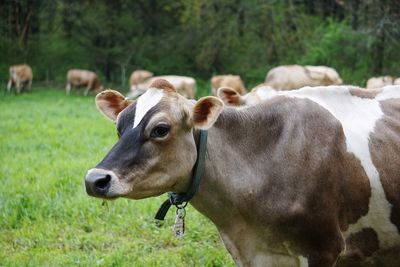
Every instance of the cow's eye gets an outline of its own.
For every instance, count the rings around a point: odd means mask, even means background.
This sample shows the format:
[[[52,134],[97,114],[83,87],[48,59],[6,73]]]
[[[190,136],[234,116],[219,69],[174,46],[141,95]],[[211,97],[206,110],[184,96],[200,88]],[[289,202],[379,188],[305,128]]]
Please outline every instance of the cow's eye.
[[[156,126],[152,129],[151,136],[153,138],[157,138],[164,137],[169,133],[170,127],[169,125],[165,124],[160,124]]]

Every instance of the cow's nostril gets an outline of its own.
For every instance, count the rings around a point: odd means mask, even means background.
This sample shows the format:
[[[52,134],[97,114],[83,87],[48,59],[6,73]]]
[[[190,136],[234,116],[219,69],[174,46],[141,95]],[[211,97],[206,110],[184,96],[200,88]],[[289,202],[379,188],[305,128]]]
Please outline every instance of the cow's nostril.
[[[110,183],[111,179],[111,175],[107,174],[104,178],[101,178],[95,181],[95,186],[100,189],[104,189],[108,187]]]

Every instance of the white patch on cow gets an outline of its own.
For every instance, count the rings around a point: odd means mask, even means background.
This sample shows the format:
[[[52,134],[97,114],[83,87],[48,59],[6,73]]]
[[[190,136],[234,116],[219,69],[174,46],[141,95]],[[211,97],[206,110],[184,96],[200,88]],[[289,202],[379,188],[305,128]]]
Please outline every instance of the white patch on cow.
[[[389,86],[385,86],[383,91],[376,96],[376,100],[378,101],[382,101],[393,98],[399,98],[400,92],[400,86],[398,85],[393,85]]]
[[[377,170],[373,164],[369,148],[369,136],[374,130],[375,124],[383,115],[379,101],[390,98],[400,98],[400,89],[398,85],[395,90],[389,88],[381,93],[374,99],[362,98],[356,96],[352,96],[349,92],[348,87],[329,86],[323,88],[313,87],[315,88],[307,87],[294,91],[280,92],[280,95],[309,99],[317,103],[332,113],[342,124],[346,139],[347,151],[354,154],[360,161],[369,179],[371,187],[371,197],[369,203],[369,210],[367,214],[361,218],[344,233],[346,237],[353,233],[355,233],[366,227],[371,227],[376,231],[382,248],[394,245],[400,241],[397,229],[390,221],[391,205],[386,198],[380,178]]]
[[[258,97],[262,100],[266,100],[271,98],[277,95],[277,91],[272,88],[268,86],[264,86],[266,87],[261,87],[257,89],[255,93],[256,93]]]
[[[153,88],[149,88],[145,93],[138,98],[136,106],[136,111],[133,128],[134,128],[138,125],[149,110],[153,107],[158,104],[164,95],[164,93],[162,89]]]

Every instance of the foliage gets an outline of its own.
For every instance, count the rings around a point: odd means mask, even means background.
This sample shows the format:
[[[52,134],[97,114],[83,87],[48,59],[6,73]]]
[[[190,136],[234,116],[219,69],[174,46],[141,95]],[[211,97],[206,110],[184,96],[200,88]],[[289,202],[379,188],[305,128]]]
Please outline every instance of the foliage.
[[[163,226],[156,226],[153,217],[165,196],[151,199],[136,201],[120,199],[110,202],[104,207],[100,201],[87,196],[83,185],[84,173],[98,162],[116,140],[115,126],[100,115],[96,109],[92,97],[84,97],[73,94],[67,98],[62,91],[49,89],[45,90],[36,89],[34,93],[15,96],[10,94],[0,98],[0,104],[3,108],[0,118],[2,122],[0,130],[0,176],[2,181],[0,187],[0,266],[233,266],[233,262],[220,241],[215,228],[206,218],[198,213],[190,206],[187,212],[187,233],[183,239],[173,237],[171,227],[173,223],[173,212],[169,213]]]
[[[134,69],[147,69],[157,74],[168,74],[189,75],[207,82],[213,74],[229,73],[242,75],[248,87],[263,81],[266,73],[271,67],[284,64],[325,64],[335,67],[344,77],[345,82],[361,85],[369,76],[385,74],[400,76],[400,22],[400,2],[393,0],[380,1],[376,0],[317,1],[307,0],[286,1],[264,0],[224,0],[220,1],[180,0],[140,0],[136,1],[122,0],[58,0],[54,1],[40,0],[6,0],[0,4],[0,34],[5,37],[0,39],[0,50],[2,55],[0,63],[0,80],[5,81],[8,75],[8,65],[27,61],[33,67],[35,80],[64,81],[66,71],[71,68],[87,68],[99,73],[103,83],[117,83],[123,88],[127,88],[127,77]]]
[[[360,85],[366,84],[366,79],[374,75],[370,67],[372,64],[372,58],[368,56],[368,35],[364,32],[353,32],[351,28],[344,23],[337,23],[330,21],[319,26],[314,33],[314,34],[306,44],[306,51],[299,61],[301,64],[316,65],[324,65],[331,66],[337,69],[343,80],[349,82]]]

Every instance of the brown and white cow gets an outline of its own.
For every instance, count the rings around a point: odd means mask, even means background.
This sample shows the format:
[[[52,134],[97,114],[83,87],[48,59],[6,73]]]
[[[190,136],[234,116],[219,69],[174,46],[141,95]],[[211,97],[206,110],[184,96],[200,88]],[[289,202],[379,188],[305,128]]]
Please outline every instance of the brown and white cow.
[[[30,92],[31,90],[32,81],[33,79],[33,75],[32,70],[30,66],[26,64],[21,64],[17,65],[14,65],[9,68],[9,72],[10,76],[7,86],[7,91],[10,92],[13,85],[16,89],[16,93],[18,94],[20,93],[22,89],[27,88]]]
[[[324,66],[310,66],[290,65],[282,66],[276,67],[270,70],[267,75],[265,80],[265,84],[277,90],[287,90],[298,89],[307,86],[318,86],[335,85],[339,85],[343,83],[343,82],[336,70],[330,67]]]
[[[394,83],[394,78],[391,76],[385,75],[387,76],[373,77],[369,79],[368,80],[366,86],[367,89],[381,88],[388,85],[393,85]]]
[[[194,78],[185,76],[169,75],[163,76],[157,76],[147,79],[143,82],[130,87],[130,93],[126,97],[133,99],[139,96],[145,92],[149,87],[152,83],[158,79],[162,79],[166,80],[173,85],[177,92],[183,96],[190,99],[194,99],[196,92],[196,82]]]
[[[244,84],[240,76],[238,75],[216,75],[218,76],[213,76],[211,80],[211,87],[212,93],[213,95],[217,95],[217,89],[223,87],[227,87],[231,88],[237,92],[238,94],[243,95],[247,93],[246,88],[245,90]]]
[[[100,83],[97,74],[91,71],[78,69],[72,69],[68,71],[67,76],[66,94],[69,95],[72,88],[86,87],[84,94],[86,96],[88,95],[89,91],[94,89],[97,93],[101,92],[103,90],[103,86]]]
[[[202,98],[196,102],[183,98],[167,81],[157,80],[134,104],[116,91],[104,91],[96,97],[97,106],[104,115],[116,123],[119,140],[101,162],[87,173],[85,180],[86,190],[89,195],[106,199],[122,197],[140,199],[160,195],[169,191],[184,194],[190,184],[190,177],[197,155],[196,145],[199,129],[208,130],[204,172],[197,192],[190,203],[215,224],[227,249],[239,266],[333,266],[353,266],[358,262],[380,266],[397,266],[400,255],[400,87],[393,86],[378,90],[362,90],[354,87],[340,86],[305,88],[274,97],[257,105],[239,109],[224,107],[222,101],[212,96]],[[395,252],[392,261],[382,264],[379,257],[391,249]]]
[[[145,70],[137,70],[133,71],[130,77],[129,82],[130,88],[134,88],[138,85],[144,82],[148,79],[152,77],[153,77],[154,74],[152,72]]]

